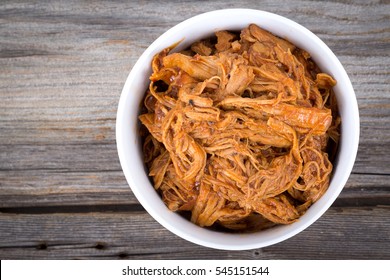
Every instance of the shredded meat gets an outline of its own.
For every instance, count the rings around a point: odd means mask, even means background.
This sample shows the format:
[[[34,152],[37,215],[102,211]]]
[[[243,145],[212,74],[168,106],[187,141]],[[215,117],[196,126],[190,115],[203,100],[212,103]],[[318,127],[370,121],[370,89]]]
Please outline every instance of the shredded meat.
[[[330,75],[321,72],[307,52],[253,24],[239,32],[218,31],[215,37],[196,42],[187,50],[177,53],[170,53],[175,46],[167,48],[155,56],[152,62],[152,72],[150,85],[144,100],[144,113],[138,117],[147,131],[144,141],[144,157],[156,189],[169,209],[173,211],[190,211],[192,222],[203,227],[217,226],[232,230],[246,231],[263,229],[278,224],[288,224],[294,222],[315,202],[321,197],[328,187],[332,170],[331,160],[334,156],[339,138],[340,119],[335,98],[332,89],[336,82]]]

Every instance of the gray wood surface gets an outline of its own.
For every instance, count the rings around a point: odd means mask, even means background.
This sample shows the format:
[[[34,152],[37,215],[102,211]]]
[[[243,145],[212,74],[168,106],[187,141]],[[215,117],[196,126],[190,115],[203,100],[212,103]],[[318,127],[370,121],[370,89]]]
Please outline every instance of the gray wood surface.
[[[154,1],[49,1],[19,2],[2,0],[0,4],[0,259],[69,258],[116,258],[171,258],[306,259],[390,259],[390,128],[390,1],[273,1]],[[276,13],[296,21],[315,33],[333,50],[347,70],[357,95],[361,120],[361,135],[358,156],[351,176],[344,190],[329,211],[307,230],[282,243],[258,250],[240,251],[221,251],[201,247],[183,240],[166,230],[149,216],[135,198],[125,180],[118,159],[115,141],[115,119],[120,93],[129,72],[139,56],[160,34],[181,21],[197,14],[211,10],[234,7],[258,9]]]

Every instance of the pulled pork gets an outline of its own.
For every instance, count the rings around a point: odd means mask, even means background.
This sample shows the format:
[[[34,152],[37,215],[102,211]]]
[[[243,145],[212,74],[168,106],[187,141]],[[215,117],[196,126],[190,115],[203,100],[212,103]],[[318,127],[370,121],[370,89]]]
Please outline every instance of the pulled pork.
[[[231,230],[245,231],[263,229],[273,225],[294,223],[327,190],[332,170],[331,158],[337,149],[340,120],[332,87],[337,83],[332,77],[320,71],[307,52],[253,24],[239,32],[218,31],[215,37],[194,43],[189,49],[178,53],[170,53],[174,46],[166,49],[155,56],[152,62],[153,73],[150,77],[150,85],[144,100],[144,113],[138,117],[146,129],[143,136],[145,160],[156,189],[169,209],[173,211],[190,211],[191,221],[203,227],[218,225]]]

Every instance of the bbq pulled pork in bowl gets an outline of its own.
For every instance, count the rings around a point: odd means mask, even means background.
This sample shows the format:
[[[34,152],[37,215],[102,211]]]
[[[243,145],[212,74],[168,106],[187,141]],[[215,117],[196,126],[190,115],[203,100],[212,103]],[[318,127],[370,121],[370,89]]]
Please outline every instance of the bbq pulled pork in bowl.
[[[118,151],[125,175],[134,193],[148,212],[167,228],[186,239],[202,245],[223,249],[245,249],[263,247],[283,240],[301,231],[321,216],[336,198],[348,178],[356,154],[359,129],[356,100],[351,84],[340,63],[326,45],[310,32],[297,24],[279,16],[259,11],[238,9],[217,11],[197,16],[174,27],[155,41],[141,57],[130,74],[123,91],[118,111],[117,130]],[[353,131],[352,135],[343,135],[347,131]],[[225,15],[232,20],[221,20]]]

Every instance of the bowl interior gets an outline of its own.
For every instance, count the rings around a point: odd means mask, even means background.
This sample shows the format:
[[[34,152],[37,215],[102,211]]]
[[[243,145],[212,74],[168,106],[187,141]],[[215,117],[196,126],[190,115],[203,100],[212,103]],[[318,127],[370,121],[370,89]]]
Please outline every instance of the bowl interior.
[[[359,118],[356,98],[350,81],[344,69],[339,61],[329,48],[315,35],[300,25],[283,17],[270,13],[257,10],[239,9],[230,9],[211,12],[199,15],[182,22],[161,35],[141,56],[133,68],[127,79],[122,92],[118,108],[116,133],[118,152],[122,168],[131,189],[145,209],[161,224],[169,230],[187,240],[208,247],[234,250],[258,248],[274,244],[284,240],[302,231],[320,217],[330,206],[340,193],[348,178],[353,166],[357,151],[359,136]],[[267,30],[279,36],[288,40],[297,46],[309,52],[322,71],[332,75],[337,81],[334,91],[337,97],[340,114],[342,120],[340,145],[338,154],[334,163],[334,169],[329,188],[322,198],[313,205],[295,224],[279,226],[255,233],[226,233],[213,231],[196,226],[176,213],[169,211],[153,187],[147,175],[147,171],[144,167],[138,119],[139,111],[145,91],[148,87],[151,68],[150,64],[153,56],[165,48],[183,39],[178,49],[185,48],[195,41],[209,37],[219,30],[241,30],[250,24],[254,23]]]

